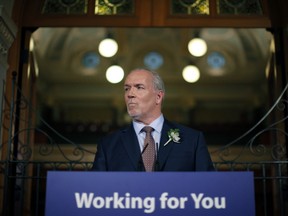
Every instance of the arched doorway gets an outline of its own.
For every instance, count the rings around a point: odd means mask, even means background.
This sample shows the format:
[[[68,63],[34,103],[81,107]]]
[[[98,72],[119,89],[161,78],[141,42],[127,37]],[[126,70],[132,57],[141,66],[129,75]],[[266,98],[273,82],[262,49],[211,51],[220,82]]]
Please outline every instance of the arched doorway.
[[[192,17],[189,15],[177,14],[173,16],[169,13],[171,4],[171,2],[165,1],[132,1],[134,5],[133,15],[129,16],[120,15],[112,16],[95,16],[95,5],[93,1],[88,1],[84,8],[87,6],[87,10],[82,10],[85,12],[84,16],[77,14],[70,14],[71,10],[68,14],[43,14],[44,6],[49,6],[48,3],[53,1],[40,1],[36,3],[31,1],[26,1],[24,7],[23,13],[24,13],[22,25],[23,26],[22,37],[24,44],[21,50],[22,56],[20,59],[19,75],[17,79],[22,93],[30,98],[34,98],[36,92],[30,89],[30,85],[31,83],[36,86],[36,82],[34,75],[36,75],[36,70],[32,68],[32,76],[28,76],[28,65],[34,65],[34,61],[28,51],[28,47],[31,35],[35,28],[42,27],[78,27],[89,27],[106,28],[110,29],[118,27],[123,30],[124,27],[139,27],[147,29],[151,27],[154,28],[149,30],[155,35],[160,34],[165,34],[161,30],[165,30],[164,28],[168,29],[172,27],[174,28],[185,27],[184,31],[188,32],[193,28],[207,27],[219,28],[219,27],[224,28],[233,27],[238,29],[247,28],[267,28],[271,28],[271,22],[267,15],[267,5],[263,7],[263,14],[255,17],[249,18],[249,22],[247,22],[247,18],[239,17],[223,16],[217,15],[217,1],[209,1],[208,9],[212,8],[212,9],[207,16],[202,14]],[[37,178],[39,181],[39,173],[44,172],[44,177],[47,170],[51,169],[51,164],[45,164],[42,168],[41,163],[33,163],[36,161],[29,161],[33,165],[27,169],[18,169],[19,165],[12,167],[14,171],[18,170],[21,177],[26,177],[31,176],[35,171],[35,166],[37,171],[41,171],[37,174]],[[16,149],[15,147],[27,142],[29,136],[18,135],[21,133],[15,133],[17,139],[13,138],[13,144],[17,143],[14,148],[18,154],[18,147]],[[17,110],[19,116],[24,117],[25,120],[29,118],[29,113],[33,114],[33,117],[36,117],[35,112],[30,112],[30,109],[21,109],[20,103],[16,105],[18,109]],[[16,129],[20,131],[27,131],[31,132],[31,130],[27,130],[27,121],[21,123],[18,118],[15,122]],[[35,210],[33,204],[28,201],[28,205],[24,205],[23,200],[17,200],[21,207],[19,211],[25,210]],[[27,184],[31,186],[34,182],[23,181],[23,178],[19,178],[20,180],[16,185],[23,189]],[[35,197],[31,196],[29,200],[35,199],[40,193],[40,191],[38,187]],[[266,177],[260,174],[261,184],[266,181]],[[118,119],[118,112],[115,114],[111,108],[111,112],[106,115],[116,115],[116,119]],[[68,29],[64,29],[64,31],[80,31],[76,28],[70,28]],[[38,132],[40,131],[41,134],[46,133],[46,130],[41,130],[41,128],[37,128]],[[51,113],[57,116],[61,116],[61,112]],[[38,140],[37,144],[42,144],[46,142],[42,140]],[[62,147],[58,148],[60,145],[54,145],[56,149],[61,151]],[[24,57],[28,54],[31,57],[29,61]],[[22,190],[20,193],[22,197],[27,195]],[[66,169],[67,167],[64,168],[56,165],[56,169]],[[17,191],[15,194],[8,199],[15,199]],[[219,169],[225,170],[228,167],[220,167]],[[81,149],[77,144],[75,148],[77,150]],[[259,170],[259,164],[257,164],[255,169]],[[269,167],[267,169],[272,172],[275,171]],[[76,161],[72,162],[78,165],[78,158]],[[89,168],[89,165],[83,168],[84,170]],[[113,103],[119,104],[118,99]],[[158,33],[156,27],[161,28]],[[19,92],[18,94],[18,98],[22,98]],[[187,115],[191,115],[191,113],[185,111]],[[269,185],[269,189],[274,188],[273,186]],[[276,197],[275,200],[281,199],[281,197]],[[42,150],[41,146],[32,146],[37,147]],[[194,101],[189,101],[193,106]],[[64,45],[59,42],[58,46]],[[50,52],[51,56],[53,57],[53,52]],[[271,67],[271,71],[273,71],[273,64]],[[278,95],[276,90],[274,96]],[[244,96],[249,95],[247,91]],[[266,194],[267,191],[260,191],[262,192]],[[261,209],[262,212],[268,209]],[[180,80],[180,85],[184,84]],[[245,165],[243,169],[248,169]],[[277,207],[275,211],[280,211]],[[174,113],[173,108],[170,112]],[[54,167],[55,170],[55,163],[52,163]],[[177,103],[177,99],[176,101],[170,103]],[[31,155],[27,156],[29,160]],[[86,164],[86,161],[80,164]],[[77,170],[80,167],[75,166]],[[28,209],[27,209],[23,206],[28,206]],[[187,37],[184,33],[182,36]],[[145,36],[144,32],[141,36]],[[187,100],[183,102],[187,104]],[[179,110],[178,106],[175,110]],[[47,137],[51,137],[49,133]],[[283,207],[283,199],[281,204]],[[140,42],[136,41],[137,45]],[[105,101],[100,103],[102,104],[106,102]],[[19,158],[16,159],[19,163]],[[67,155],[65,151],[64,156]],[[79,2],[78,0],[73,2]],[[176,86],[175,89],[179,89]],[[255,112],[259,112],[256,109]],[[250,162],[248,166],[251,166]],[[14,186],[12,181],[12,187]],[[262,195],[260,199],[263,199]],[[266,199],[265,201],[271,201]],[[201,12],[200,8],[198,11]],[[51,153],[47,155],[51,155]]]

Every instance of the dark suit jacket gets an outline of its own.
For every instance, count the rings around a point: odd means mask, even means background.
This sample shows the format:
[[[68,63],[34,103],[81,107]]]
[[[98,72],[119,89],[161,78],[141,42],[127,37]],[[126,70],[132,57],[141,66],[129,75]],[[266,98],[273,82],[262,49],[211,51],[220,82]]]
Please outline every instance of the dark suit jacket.
[[[212,171],[214,168],[202,133],[196,130],[177,124],[170,122],[165,119],[164,121],[159,148],[157,155],[156,167],[156,171]],[[138,140],[132,124],[125,129],[114,132],[103,139],[99,143],[97,146],[97,151],[93,165],[92,170],[103,171],[144,171],[144,169]],[[164,145],[168,139],[168,131],[171,129],[178,129],[180,130],[180,143],[169,142],[165,147]]]

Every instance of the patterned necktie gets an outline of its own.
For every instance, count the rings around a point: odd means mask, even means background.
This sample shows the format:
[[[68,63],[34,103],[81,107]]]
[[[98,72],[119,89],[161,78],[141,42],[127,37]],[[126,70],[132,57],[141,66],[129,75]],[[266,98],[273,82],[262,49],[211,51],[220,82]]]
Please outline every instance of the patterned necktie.
[[[151,134],[154,129],[153,128],[149,126],[146,126],[141,130],[146,132],[145,140],[144,141],[144,145],[142,153],[142,157],[146,172],[147,171],[152,171],[154,170],[155,156],[156,156],[155,149],[155,142]]]

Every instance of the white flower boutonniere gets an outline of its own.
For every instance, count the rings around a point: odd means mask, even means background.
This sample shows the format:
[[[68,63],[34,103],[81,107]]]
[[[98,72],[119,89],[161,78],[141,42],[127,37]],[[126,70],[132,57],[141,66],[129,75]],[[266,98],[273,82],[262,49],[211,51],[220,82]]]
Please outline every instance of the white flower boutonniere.
[[[168,131],[168,135],[169,139],[164,145],[165,146],[171,141],[175,142],[176,143],[180,143],[179,140],[180,140],[179,133],[179,129],[171,129]]]

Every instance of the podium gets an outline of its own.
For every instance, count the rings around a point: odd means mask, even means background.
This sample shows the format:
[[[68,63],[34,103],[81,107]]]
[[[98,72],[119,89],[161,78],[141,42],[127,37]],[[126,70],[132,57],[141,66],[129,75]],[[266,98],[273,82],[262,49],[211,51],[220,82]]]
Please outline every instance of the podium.
[[[255,216],[254,184],[252,172],[142,172],[108,172],[76,171],[49,171],[47,177],[45,216],[61,216],[65,215],[74,216],[88,216],[92,215],[107,216],[167,216],[171,215],[176,216],[189,216],[193,215],[206,216],[210,215],[217,216],[232,216]]]

